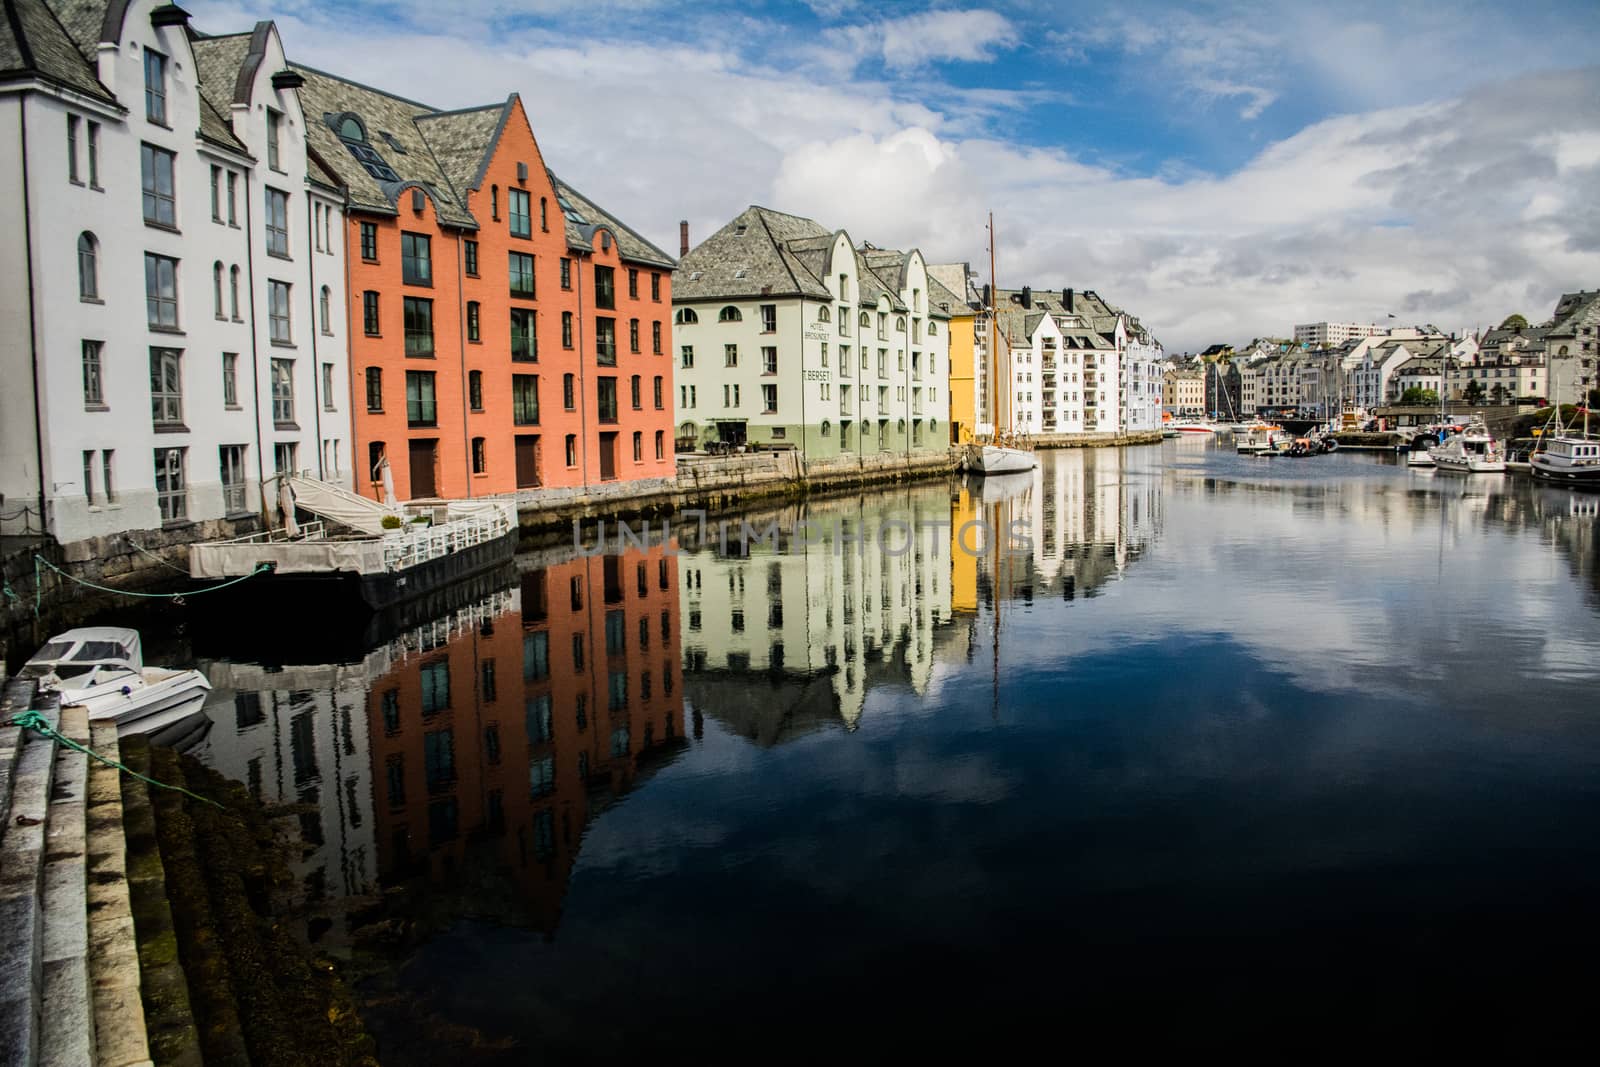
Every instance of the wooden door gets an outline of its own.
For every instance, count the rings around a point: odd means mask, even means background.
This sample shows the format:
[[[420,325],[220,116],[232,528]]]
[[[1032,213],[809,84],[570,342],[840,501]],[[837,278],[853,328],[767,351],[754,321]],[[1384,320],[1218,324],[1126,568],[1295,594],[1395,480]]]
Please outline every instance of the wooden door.
[[[600,480],[611,480],[617,478],[616,465],[616,447],[617,433],[613,432],[599,434]]]
[[[432,439],[409,441],[410,495],[412,499],[428,498],[438,496],[435,474],[437,441]]]
[[[533,488],[541,485],[540,470],[540,435],[516,435],[515,440],[515,471],[517,488]]]

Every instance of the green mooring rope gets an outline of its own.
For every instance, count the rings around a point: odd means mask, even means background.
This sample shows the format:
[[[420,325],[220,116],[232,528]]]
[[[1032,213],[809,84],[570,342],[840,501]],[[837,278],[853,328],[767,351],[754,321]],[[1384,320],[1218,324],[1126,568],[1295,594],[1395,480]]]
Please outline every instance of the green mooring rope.
[[[35,560],[36,594],[39,587],[39,569],[41,564],[65,578],[83,586],[105,592],[124,596],[157,599],[178,599],[219,590],[245,581],[271,569],[271,564],[261,563],[250,573],[203,588],[177,593],[155,593],[124,590],[102,585],[77,577],[62,569],[36,553]]]
[[[6,725],[32,730],[47,738],[81,752],[101,762],[150,785],[178,792],[224,811],[223,805],[193,792],[183,787],[161,782],[135,771],[121,763],[110,759],[61,734],[51,726],[47,718],[39,711],[30,709],[12,717]]]

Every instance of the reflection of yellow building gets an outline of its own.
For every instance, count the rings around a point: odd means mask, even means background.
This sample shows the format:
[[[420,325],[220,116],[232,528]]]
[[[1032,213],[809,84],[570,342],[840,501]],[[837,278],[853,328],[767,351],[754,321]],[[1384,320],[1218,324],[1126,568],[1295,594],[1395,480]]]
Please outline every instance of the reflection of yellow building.
[[[949,306],[948,343],[949,381],[948,386],[949,409],[948,420],[952,443],[964,443],[973,440],[976,421],[977,403],[975,366],[975,333],[977,318],[976,311],[970,306],[968,271],[966,264],[928,265],[928,274],[942,283],[945,288],[969,302]]]
[[[958,489],[951,502],[951,606],[955,613],[975,613],[978,605],[978,577],[979,557],[973,552],[964,550],[956,541],[964,524],[979,519],[980,508],[976,482],[970,482]],[[952,333],[952,343],[956,336]]]

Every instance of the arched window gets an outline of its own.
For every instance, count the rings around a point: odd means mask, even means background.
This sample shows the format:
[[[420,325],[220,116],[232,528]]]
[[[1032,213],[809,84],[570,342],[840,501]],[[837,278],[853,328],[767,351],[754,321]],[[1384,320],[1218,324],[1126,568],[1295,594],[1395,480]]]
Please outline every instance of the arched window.
[[[929,336],[933,336],[937,334],[937,327],[935,322],[930,321],[928,324],[927,331]]]
[[[831,423],[827,420],[822,420],[820,427],[820,435],[823,437],[827,437],[831,436]]]
[[[742,321],[742,315],[737,307],[730,305],[721,309],[718,318],[718,322],[725,323],[738,322]]]
[[[675,315],[675,324],[679,325],[692,324],[698,324],[698,317],[696,312],[690,308],[680,308]]]
[[[230,309],[231,317],[236,321],[240,321],[240,302],[239,298],[240,268],[235,265],[230,268]]]
[[[863,329],[868,329],[871,325],[871,319],[870,314],[866,312],[862,312],[859,317],[859,326]]]
[[[1559,349],[1558,356],[1565,357],[1569,355],[1569,346],[1563,344]]]
[[[896,319],[896,332],[905,333],[907,328],[905,316],[898,316]]]
[[[225,319],[223,291],[224,266],[221,261],[215,261],[213,268],[214,296],[214,314],[217,319]]]
[[[697,433],[697,429],[696,424],[692,421],[686,421],[679,426],[679,435],[683,437],[694,437]]]
[[[831,322],[831,313],[829,305],[823,305],[818,307],[817,322]]]
[[[929,419],[929,427],[930,433],[936,432],[938,428],[938,424],[936,419]]]
[[[320,308],[321,330],[323,334],[331,334],[331,291],[329,286],[322,286],[320,293]]]
[[[86,231],[80,234],[77,243],[78,266],[80,287],[80,298],[86,300],[98,300],[98,242],[92,233]]]

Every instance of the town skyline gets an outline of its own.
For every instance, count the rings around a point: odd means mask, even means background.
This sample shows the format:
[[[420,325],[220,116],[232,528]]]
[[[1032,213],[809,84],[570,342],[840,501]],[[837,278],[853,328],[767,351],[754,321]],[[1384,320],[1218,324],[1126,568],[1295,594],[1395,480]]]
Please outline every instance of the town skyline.
[[[327,68],[447,110],[522,95],[545,150],[563,161],[563,173],[662,247],[675,250],[678,219],[689,219],[692,244],[751,204],[833,221],[895,247],[920,248],[930,262],[969,261],[986,274],[985,212],[996,212],[1000,285],[1093,288],[1139,313],[1168,349],[1192,350],[1324,319],[1486,327],[1577,286],[1600,270],[1600,223],[1581,195],[1600,175],[1600,67],[1566,68],[1546,42],[1597,18],[1578,5],[1527,4],[1513,16],[1482,8],[1347,6],[1330,15],[1302,6],[1189,14],[1154,5],[1066,14],[1018,0],[975,10],[899,5],[888,18],[846,0],[728,10],[632,1],[602,4],[607,34],[580,33],[574,6],[551,1],[520,12],[492,2],[445,20],[420,5],[350,6],[328,13],[302,3],[196,3],[195,24],[202,32],[273,17],[297,63]],[[1392,69],[1416,69],[1418,42],[1427,42],[1427,77],[1392,77]],[[372,48],[348,48],[355,26]],[[1495,63],[1473,58],[1493,40]]]

